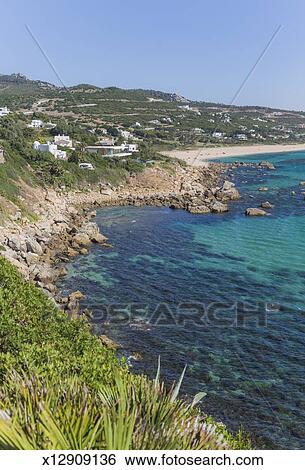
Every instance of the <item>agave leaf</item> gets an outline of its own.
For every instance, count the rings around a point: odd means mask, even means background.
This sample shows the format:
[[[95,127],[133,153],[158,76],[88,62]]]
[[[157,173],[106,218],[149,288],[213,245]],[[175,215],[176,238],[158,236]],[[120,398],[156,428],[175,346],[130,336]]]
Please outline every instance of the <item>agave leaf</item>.
[[[175,387],[171,395],[171,397],[170,401],[173,402],[175,401],[179,393],[184,377],[187,367],[187,365],[185,365],[185,366],[180,377],[178,382]]]
[[[158,359],[158,366],[156,376],[154,380],[154,382],[155,388],[159,387],[160,381],[160,376],[161,362],[161,358],[159,354]]]
[[[208,394],[204,392],[200,392],[198,393],[194,396],[191,406],[192,407],[194,407]]]

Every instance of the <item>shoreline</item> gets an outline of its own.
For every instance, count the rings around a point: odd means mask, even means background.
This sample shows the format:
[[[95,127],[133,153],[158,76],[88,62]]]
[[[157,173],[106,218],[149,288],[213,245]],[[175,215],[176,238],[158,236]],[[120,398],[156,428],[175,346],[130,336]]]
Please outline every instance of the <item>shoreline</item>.
[[[79,255],[87,255],[92,243],[102,244],[106,248],[112,247],[101,232],[96,223],[92,221],[96,215],[95,209],[113,206],[143,206],[168,207],[172,209],[182,209],[194,214],[221,214],[229,211],[231,201],[237,200],[241,197],[234,184],[230,182],[227,172],[231,169],[237,168],[242,164],[207,162],[205,166],[181,166],[177,162],[171,171],[159,167],[147,168],[142,172],[131,175],[124,185],[113,187],[109,183],[85,190],[63,192],[39,188],[36,203],[31,199],[32,209],[38,220],[32,223],[29,219],[11,217],[4,226],[0,226],[0,254],[11,262],[25,278],[40,288],[63,310],[70,316],[81,314],[79,302],[84,296],[77,290],[63,297],[57,286],[58,279],[68,274],[64,266],[72,258]]]
[[[238,192],[224,174],[230,165],[216,163],[212,163],[205,168],[183,167],[177,163],[173,173],[158,167],[147,169],[142,173],[132,175],[124,186],[114,187],[108,184],[102,184],[97,188],[84,191],[58,192],[54,190],[39,190],[39,197],[33,209],[39,220],[32,222],[27,219],[9,219],[4,226],[0,226],[0,254],[11,262],[21,273],[25,279],[30,281],[43,290],[56,304],[70,316],[81,315],[79,301],[83,298],[79,290],[63,297],[56,284],[58,279],[66,275],[65,263],[71,258],[80,255],[88,255],[91,243],[97,243],[107,247],[111,246],[99,229],[96,223],[91,220],[96,216],[95,208],[129,205],[138,206],[161,206],[186,210],[192,213],[220,213],[229,211],[228,201],[240,198]]]
[[[229,158],[245,156],[245,157],[253,155],[281,153],[297,151],[305,151],[305,143],[303,144],[273,144],[228,146],[212,147],[204,147],[196,149],[182,150],[173,150],[166,152],[167,151],[161,152],[166,156],[179,159],[184,161],[190,165],[197,166],[205,166],[209,160],[215,160],[221,158]]]

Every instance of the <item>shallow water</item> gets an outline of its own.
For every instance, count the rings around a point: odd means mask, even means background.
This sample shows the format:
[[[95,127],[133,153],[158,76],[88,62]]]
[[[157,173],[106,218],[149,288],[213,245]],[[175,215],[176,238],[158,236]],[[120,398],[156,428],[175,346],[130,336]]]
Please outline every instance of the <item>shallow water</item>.
[[[130,358],[130,362],[135,371],[144,371],[153,376],[157,366],[157,357],[161,354],[162,376],[169,382],[178,378],[185,364],[188,368],[182,392],[192,395],[202,390],[208,393],[201,406],[234,430],[241,425],[250,432],[257,446],[271,448],[305,448],[305,326],[304,303],[305,269],[305,202],[299,182],[305,179],[305,153],[292,153],[252,156],[249,161],[269,160],[275,164],[276,171],[253,168],[240,168],[230,172],[242,196],[241,200],[230,204],[230,213],[222,215],[193,215],[181,210],[143,207],[108,208],[98,211],[97,222],[113,244],[112,250],[94,246],[89,255],[77,258],[70,263],[68,276],[62,281],[61,288],[73,290],[77,287],[89,296],[83,305],[93,309],[95,326],[123,345],[123,353]],[[275,204],[269,217],[253,218],[244,216],[245,207],[258,207],[261,202],[267,200]],[[265,193],[257,191],[260,186],[267,186],[271,189]],[[136,360],[131,357],[136,352],[140,352],[143,360]],[[127,304],[132,304],[128,315]]]

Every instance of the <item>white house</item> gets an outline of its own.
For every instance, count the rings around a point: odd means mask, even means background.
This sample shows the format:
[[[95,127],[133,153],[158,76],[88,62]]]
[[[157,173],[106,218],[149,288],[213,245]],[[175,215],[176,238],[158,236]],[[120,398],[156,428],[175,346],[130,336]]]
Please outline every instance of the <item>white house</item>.
[[[89,146],[85,147],[85,151],[90,152],[88,153],[93,153],[108,157],[124,156],[128,156],[132,154],[131,152],[125,151],[125,149],[124,144],[117,146],[113,145],[111,146],[107,145],[103,145]]]
[[[54,143],[59,146],[65,147],[72,148],[73,142],[72,144],[72,139],[67,135],[60,135],[60,134],[54,137]]]
[[[30,122],[32,123],[27,126],[30,128],[42,128],[44,125],[43,121],[39,119],[35,119]]]
[[[126,152],[132,152],[130,153],[138,152],[138,148],[137,144],[133,144],[124,142],[121,146],[122,150]]]
[[[10,112],[10,111],[6,106],[4,107],[0,107],[0,117],[3,117],[9,114]]]
[[[49,142],[48,142],[44,144],[39,143],[41,142],[35,141],[33,145],[33,149],[38,151],[51,153],[56,159],[60,159],[64,160],[67,159],[66,151],[58,150],[57,145]]]
[[[221,132],[215,131],[214,131],[212,135],[214,138],[222,138],[225,134]]]
[[[235,135],[236,139],[245,141],[248,140],[247,135],[242,133],[238,134]]]
[[[121,137],[123,137],[125,139],[129,139],[133,137],[132,133],[130,131],[122,129],[118,129],[118,131]]]
[[[173,123],[173,120],[169,117],[163,117],[162,119],[161,117],[161,121],[164,123],[169,123],[169,124]]]

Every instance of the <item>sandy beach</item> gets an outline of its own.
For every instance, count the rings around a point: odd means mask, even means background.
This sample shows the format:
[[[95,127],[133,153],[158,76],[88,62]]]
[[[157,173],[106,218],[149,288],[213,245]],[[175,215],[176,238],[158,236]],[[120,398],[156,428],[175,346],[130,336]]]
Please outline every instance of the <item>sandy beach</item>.
[[[180,150],[174,150],[162,153],[165,155],[183,160],[189,164],[196,166],[201,166],[208,160],[227,157],[236,157],[253,155],[258,154],[278,153],[296,151],[305,151],[305,143],[303,144],[289,144],[285,145],[281,144],[257,145],[246,146],[242,145],[238,146],[208,147],[198,149]]]

